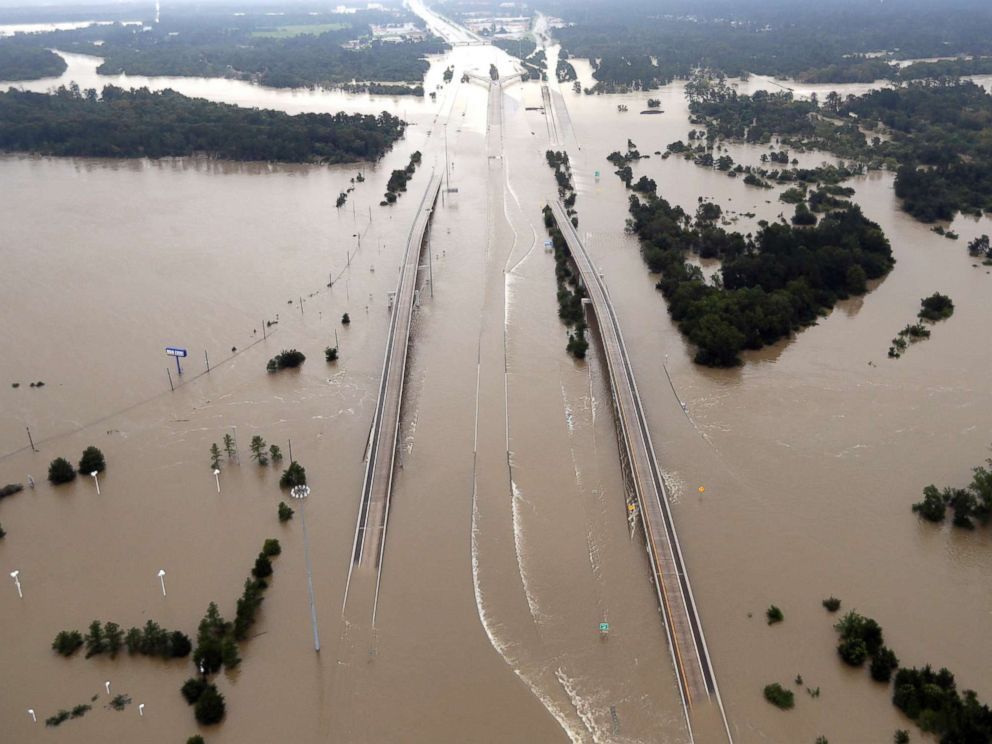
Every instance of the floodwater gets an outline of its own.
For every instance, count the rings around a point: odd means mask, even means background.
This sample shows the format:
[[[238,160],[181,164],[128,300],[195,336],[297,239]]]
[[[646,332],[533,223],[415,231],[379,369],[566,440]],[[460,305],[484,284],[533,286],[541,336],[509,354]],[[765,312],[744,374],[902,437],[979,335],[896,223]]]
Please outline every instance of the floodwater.
[[[856,179],[857,200],[889,235],[899,264],[869,295],[842,304],[818,325],[725,371],[696,368],[624,227],[627,195],[604,157],[630,139],[650,154],[689,131],[681,85],[661,90],[663,116],[639,116],[648,95],[582,97],[552,83],[557,129],[548,126],[536,82],[508,86],[496,111],[483,84],[458,84],[463,70],[512,72],[509,58],[490,47],[458,47],[431,66],[436,85],[446,64],[456,64],[455,80],[430,101],[264,89],[232,81],[143,79],[190,94],[289,110],[409,111],[414,125],[380,164],[331,167],[4,157],[0,161],[4,316],[0,376],[0,482],[37,480],[39,485],[0,504],[0,569],[20,571],[23,600],[12,584],[0,592],[0,624],[12,640],[1,649],[0,714],[6,742],[34,741],[45,717],[99,695],[89,714],[59,728],[64,741],[176,742],[198,730],[178,691],[192,664],[128,657],[61,660],[48,649],[55,632],[101,619],[137,626],[149,618],[191,634],[212,599],[228,617],[263,539],[278,536],[284,549],[239,670],[218,679],[229,706],[225,723],[204,733],[210,741],[689,741],[640,534],[628,525],[607,381],[597,353],[579,364],[565,354],[565,329],[557,319],[553,259],[545,250],[540,208],[556,191],[542,153],[554,142],[572,156],[581,230],[612,291],[671,496],[680,539],[735,741],[888,741],[894,728],[914,728],[890,705],[886,689],[840,664],[823,598],[831,594],[879,621],[903,663],[945,665],[988,700],[992,550],[987,532],[960,534],[920,524],[908,509],[926,483],[963,485],[992,443],[989,269],[974,267],[963,246],[992,223],[958,218],[959,242],[937,236],[898,210],[887,173]],[[397,468],[376,623],[341,608],[388,319],[387,302],[429,168],[444,169],[446,144],[453,189],[436,211],[411,344]],[[705,195],[737,212],[744,231],[785,211],[776,195],[678,159],[653,157],[634,166],[658,181],[661,194],[690,210]],[[287,525],[277,522],[278,471],[250,463],[247,442],[257,433],[306,465],[312,494]],[[915,316],[920,298],[938,289],[954,298],[957,312],[899,360],[885,358],[890,338]],[[55,489],[42,479],[53,456],[75,458],[91,443],[108,455],[98,495],[89,477]],[[378,206],[387,177],[419,148],[425,161],[394,208]],[[774,680],[790,686],[798,673],[819,698],[797,689],[797,709],[784,714],[763,702],[761,688]],[[207,450],[235,426],[242,463],[223,463],[218,495]],[[305,510],[322,650],[314,652],[306,584],[301,508]],[[265,374],[266,359],[293,346],[309,357],[300,370]],[[134,701],[123,713],[104,709],[106,680]],[[189,347],[181,379],[164,346]],[[771,602],[784,609],[786,622],[769,628],[762,615]],[[366,175],[339,210],[333,202],[359,170]],[[731,147],[737,161],[758,162],[759,147]],[[342,358],[327,365],[321,351],[337,343]]]

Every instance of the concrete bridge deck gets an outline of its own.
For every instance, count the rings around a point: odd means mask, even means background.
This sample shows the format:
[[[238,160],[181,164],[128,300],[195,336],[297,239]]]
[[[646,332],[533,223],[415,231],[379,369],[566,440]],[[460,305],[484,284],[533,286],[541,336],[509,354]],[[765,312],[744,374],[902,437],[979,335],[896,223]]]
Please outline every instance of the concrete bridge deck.
[[[561,203],[552,204],[553,214],[577,267],[597,319],[603,349],[607,363],[617,422],[619,443],[630,484],[635,492],[660,605],[663,611],[669,644],[687,714],[695,704],[712,700],[717,703],[727,737],[731,738],[719,693],[668,504],[667,494],[655,456],[646,420],[618,320],[605,283],[597,271]]]
[[[401,266],[388,332],[382,373],[370,436],[363,487],[353,549],[353,564],[366,564],[374,560],[377,568],[381,560],[392,485],[408,348],[418,270],[426,230],[441,187],[442,176],[432,174],[409,234],[404,260]]]

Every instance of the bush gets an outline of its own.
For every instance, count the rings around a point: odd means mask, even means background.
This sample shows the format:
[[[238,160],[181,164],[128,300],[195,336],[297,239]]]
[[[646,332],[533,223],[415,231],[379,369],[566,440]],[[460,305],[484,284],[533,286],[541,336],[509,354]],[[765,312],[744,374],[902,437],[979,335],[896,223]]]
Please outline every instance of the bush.
[[[226,708],[223,695],[217,690],[216,686],[212,684],[208,684],[202,692],[196,702],[195,707],[195,716],[197,721],[202,725],[213,725],[219,723],[225,716]]]
[[[898,668],[898,659],[892,650],[883,645],[877,650],[872,659],[870,666],[870,674],[875,681],[887,683],[890,681],[893,671]]]
[[[764,697],[770,703],[781,709],[786,710],[790,709],[794,707],[794,694],[790,691],[784,688],[778,683],[773,683],[765,686],[764,691]]]
[[[830,612],[835,612],[840,609],[841,604],[841,600],[832,596],[823,600],[822,604],[825,609]]]
[[[776,605],[771,605],[766,611],[767,622],[769,625],[781,622],[784,620],[784,615],[780,609]]]
[[[187,680],[183,685],[181,689],[181,693],[189,705],[195,704],[199,699],[208,686],[208,682],[203,677],[194,677]]]
[[[172,632],[169,638],[170,653],[173,658],[183,658],[189,655],[192,650],[192,643],[190,638],[180,631],[177,630]]]
[[[934,294],[921,300],[921,309],[917,315],[922,319],[936,321],[948,318],[953,314],[954,308],[953,301],[947,296],[935,292]]]
[[[327,362],[334,362],[338,360],[338,351],[337,347],[329,347],[329,346],[325,348],[325,358]]]
[[[93,472],[103,472],[106,467],[105,459],[103,453],[96,446],[90,446],[85,449],[79,462],[79,473],[89,474]]]
[[[70,712],[66,710],[60,710],[57,714],[50,717],[45,720],[46,726],[52,727],[56,727],[70,718]]]
[[[4,498],[22,491],[23,489],[23,485],[19,483],[14,484],[8,484],[0,488],[0,499]]]
[[[852,666],[861,666],[867,658],[868,651],[864,641],[857,638],[842,640],[838,647],[838,652],[842,659],[848,664]]]
[[[944,498],[935,486],[931,484],[923,489],[923,500],[912,505],[912,510],[928,521],[938,523],[944,520],[946,512],[946,504]]]
[[[284,502],[280,502],[278,508],[278,517],[280,522],[285,522],[291,520],[295,511]]]
[[[3,539],[6,535],[5,529],[4,531],[1,524],[0,526],[0,539]]]
[[[344,325],[349,325],[351,321],[350,322],[350,318],[349,313],[345,312],[342,317],[341,322]]]
[[[74,654],[84,643],[82,634],[75,630],[70,631],[60,631],[56,636],[52,644],[52,648],[58,653],[63,656],[68,657]]]
[[[195,735],[188,738],[186,744],[205,744],[203,737],[199,735]]]
[[[57,485],[70,482],[76,477],[76,472],[68,461],[64,458],[58,457],[50,463],[48,474],[48,479],[53,485]]]
[[[266,539],[263,545],[262,553],[266,556],[271,557],[277,556],[281,554],[281,546],[278,539],[270,538],[271,539]]]
[[[295,349],[285,350],[268,361],[266,369],[270,372],[273,372],[287,368],[297,368],[302,365],[306,358],[303,353]]]
[[[305,485],[307,481],[305,468],[294,460],[283,473],[280,479],[280,486],[283,488],[291,488],[300,485]]]
[[[264,553],[260,553],[255,562],[252,573],[256,578],[262,579],[272,575],[272,565],[270,559]]]
[[[908,731],[904,730],[897,730],[895,733],[893,738],[894,744],[909,744],[910,738]]]

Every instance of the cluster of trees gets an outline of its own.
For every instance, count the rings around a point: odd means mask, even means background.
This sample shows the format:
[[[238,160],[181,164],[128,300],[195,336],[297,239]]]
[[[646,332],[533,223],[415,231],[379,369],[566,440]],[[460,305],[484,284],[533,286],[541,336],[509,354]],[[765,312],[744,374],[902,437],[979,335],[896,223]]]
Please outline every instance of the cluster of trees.
[[[57,713],[45,719],[45,725],[48,727],[57,727],[69,719],[75,719],[80,718],[92,709],[92,706],[88,704],[78,704],[70,710],[61,709]]]
[[[877,621],[852,611],[846,614],[835,626],[839,634],[838,653],[845,663],[854,666],[861,666],[870,658],[870,674],[875,681],[888,684],[895,673],[892,703],[914,721],[923,731],[938,735],[941,744],[960,744],[966,742],[992,742],[992,710],[980,702],[974,692],[970,690],[959,693],[952,673],[944,667],[935,673],[929,664],[921,668],[900,668],[896,654],[884,645],[883,632]],[[903,744],[909,741],[908,732],[897,731],[894,740]],[[992,475],[989,476],[990,494],[992,496]]]
[[[193,660],[200,672],[200,677],[187,680],[181,691],[188,704],[193,705],[196,718],[203,725],[215,724],[223,719],[226,710],[224,699],[213,683],[209,682],[209,675],[216,674],[223,668],[231,670],[242,662],[238,652],[238,643],[247,640],[249,631],[256,621],[256,617],[264,598],[263,592],[269,586],[266,580],[272,573],[271,558],[281,554],[281,547],[278,540],[270,538],[266,540],[244,585],[243,593],[236,603],[235,622],[226,621],[220,614],[217,605],[211,602],[198,627],[196,647],[193,653]]]
[[[574,186],[569,158],[567,152],[547,150],[546,155],[547,162],[554,172],[559,196],[563,201],[567,212],[572,219],[573,225],[577,226],[577,213],[574,208],[577,196]]]
[[[107,654],[113,659],[125,648],[130,655],[140,655],[158,657],[166,659],[188,657],[192,648],[190,638],[180,631],[168,631],[149,619],[143,628],[133,627],[125,632],[121,626],[112,622],[102,623],[94,619],[85,635],[75,630],[58,632],[51,647],[62,656],[69,657],[76,653],[82,646],[86,647],[86,659],[96,655]]]
[[[870,674],[874,680],[887,683],[891,678],[893,671],[898,668],[898,660],[893,651],[884,645],[883,631],[875,620],[861,615],[854,611],[850,611],[834,626],[839,634],[838,653],[844,662],[852,666],[861,667],[867,659],[871,659]]]
[[[252,454],[251,459],[255,460],[260,466],[264,466],[268,465],[270,460],[274,463],[280,462],[283,458],[280,448],[276,445],[268,445],[261,435],[254,435],[250,441],[249,448]]]
[[[710,366],[732,366],[738,364],[740,351],[768,345],[812,323],[840,299],[866,293],[867,280],[883,277],[894,265],[891,248],[880,227],[866,218],[855,204],[826,215],[814,228],[762,222],[760,231],[753,237],[725,231],[711,221],[709,211],[695,218],[663,199],[649,194],[644,201],[631,195],[629,229],[640,238],[642,255],[650,270],[662,275],[657,285],[667,300],[670,315],[696,349],[695,362]],[[722,265],[713,282],[708,283],[699,267],[685,261],[690,254],[721,259]]]
[[[817,99],[795,100],[789,92],[771,93],[760,91],[752,95],[740,95],[718,77],[698,74],[686,87],[694,122],[706,124],[709,143],[720,138],[766,144],[774,136],[799,149],[824,149],[841,157],[854,158],[870,168],[888,167],[896,170],[895,190],[903,209],[922,221],[951,220],[958,210],[975,216],[992,209],[992,173],[982,165],[992,157],[992,96],[974,82],[950,80],[919,82],[845,98],[831,92],[821,104]],[[884,130],[888,137],[873,136],[870,143],[863,130]]]
[[[516,39],[494,38],[491,41],[492,45],[497,47],[521,60],[524,60],[533,55],[537,50],[537,45],[535,40],[529,36]]]
[[[547,205],[543,208],[544,224],[551,238],[554,252],[558,303],[559,307],[558,316],[569,329],[566,351],[577,359],[584,359],[589,345],[586,337],[587,327],[582,302],[586,296],[586,291],[571,266],[571,253],[566,241],[557,224],[551,208]]]
[[[393,170],[387,183],[387,189],[382,204],[393,204],[397,200],[399,193],[407,191],[407,184],[414,174],[418,165],[422,162],[422,155],[420,151],[415,151],[410,157],[409,162],[405,168]],[[346,313],[342,318],[342,322],[346,324],[350,323],[350,319],[344,320],[348,317]]]
[[[970,256],[984,259],[985,264],[992,263],[992,244],[988,235],[984,234],[969,242],[967,247]]]
[[[953,301],[948,296],[935,292],[931,296],[921,299],[921,308],[918,314],[918,322],[906,325],[893,339],[888,351],[889,358],[900,358],[910,344],[930,338],[931,330],[924,322],[934,323],[948,318],[953,314],[954,308]]]
[[[860,82],[898,75],[893,64],[866,56],[879,50],[899,50],[891,56],[905,59],[960,54],[986,55],[992,53],[992,10],[977,0],[961,0],[954,12],[924,4],[816,3],[799,5],[781,0],[715,1],[704,6],[685,0],[666,3],[663,13],[652,0],[633,0],[619,12],[615,3],[599,0],[578,4],[555,0],[546,9],[563,17],[568,23],[553,32],[570,55],[600,60],[593,76],[604,85],[646,89],[677,77],[688,77],[695,68],[709,67],[737,77],[751,73],[798,78],[811,82]]]
[[[379,159],[403,133],[406,124],[393,115],[303,114],[292,116],[280,111],[252,109],[187,97],[170,90],[154,92],[144,88],[127,91],[107,85],[99,96],[93,88],[82,92],[75,84],[49,95],[11,89],[0,94],[0,151],[70,156],[161,158],[202,154],[225,160],[336,163]]]
[[[974,529],[976,521],[986,526],[992,518],[992,459],[988,459],[987,466],[974,467],[972,481],[965,488],[945,487],[942,491],[932,484],[923,489],[923,499],[912,506],[913,511],[930,522],[943,522],[947,508],[951,508],[953,515],[953,525],[966,529]]]
[[[96,446],[89,446],[83,452],[78,465],[78,471],[86,475],[96,472],[103,472],[107,466],[103,454]],[[58,457],[51,461],[48,472],[48,479],[54,486],[72,481],[76,476],[76,470],[66,458]]]
[[[297,368],[302,365],[306,358],[303,353],[295,349],[284,350],[268,361],[266,367],[267,371],[271,373],[288,368]]]
[[[97,72],[111,74],[223,77],[247,80],[274,87],[337,87],[357,81],[396,82],[421,82],[429,66],[425,56],[446,50],[446,45],[435,37],[395,44],[373,40],[370,25],[394,22],[402,18],[421,25],[418,17],[392,12],[364,12],[334,16],[334,24],[321,23],[322,19],[302,13],[295,14],[296,28],[312,27],[321,33],[272,34],[272,19],[259,12],[238,16],[208,9],[177,9],[158,23],[134,26],[115,25],[49,32],[0,40],[0,51],[10,44],[22,51],[55,48],[104,58]],[[280,16],[280,24],[291,23],[290,14]],[[357,48],[344,48],[348,41],[358,41]],[[413,93],[407,85],[399,93]]]
[[[0,40],[0,80],[7,81],[24,81],[59,76],[66,70],[67,65],[64,59],[50,50],[38,46],[15,43]]]
[[[565,58],[560,55],[556,67],[556,75],[559,82],[562,83],[577,81],[577,73],[573,65]]]
[[[922,730],[939,736],[941,744],[953,744],[959,742],[992,742],[992,710],[980,702],[973,690],[958,691],[953,674],[944,667],[936,672],[928,665],[922,668],[900,668],[895,676],[893,704],[915,722]]]

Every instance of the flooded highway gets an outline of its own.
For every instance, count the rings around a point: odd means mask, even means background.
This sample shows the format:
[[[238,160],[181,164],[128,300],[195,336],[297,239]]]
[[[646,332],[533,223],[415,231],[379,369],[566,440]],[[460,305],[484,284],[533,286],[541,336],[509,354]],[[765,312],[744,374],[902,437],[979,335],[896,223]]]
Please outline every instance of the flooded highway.
[[[62,741],[175,742],[198,731],[178,691],[193,665],[128,656],[62,659],[49,650],[55,633],[98,619],[139,626],[149,619],[192,635],[210,600],[229,616],[262,539],[278,536],[283,548],[253,637],[241,646],[242,665],[218,681],[229,707],[225,723],[204,732],[209,741],[475,741],[690,742],[641,532],[628,519],[607,370],[595,347],[582,363],[567,356],[541,208],[558,197],[544,150],[566,148],[575,176],[580,234],[608,285],[629,352],[734,741],[884,742],[906,724],[884,689],[837,661],[833,620],[819,604],[830,594],[879,621],[904,664],[948,666],[962,686],[990,698],[992,544],[987,532],[954,533],[920,524],[908,508],[928,483],[962,485],[992,444],[992,344],[987,344],[992,276],[963,247],[992,223],[959,216],[950,242],[898,210],[889,173],[854,178],[855,200],[886,230],[898,262],[892,273],[863,298],[843,302],[817,325],[724,371],[696,366],[625,227],[628,194],[605,158],[632,138],[642,153],[662,151],[691,128],[680,82],[656,91],[664,115],[639,116],[646,94],[585,96],[549,82],[550,112],[539,82],[459,83],[463,71],[487,79],[490,63],[509,77],[516,64],[494,47],[460,45],[433,60],[425,87],[437,100],[267,89],[230,80],[97,77],[93,60],[70,55],[65,76],[23,86],[40,90],[75,79],[83,87],[146,84],[233,103],[298,111],[392,112],[413,124],[381,163],[330,167],[224,163],[195,159],[125,161],[0,157],[4,358],[0,365],[0,482],[39,482],[0,503],[0,569],[20,571],[24,599],[10,585],[0,592],[0,623],[11,639],[0,651],[0,717],[6,742],[32,742],[48,732],[25,711],[44,717],[103,693],[105,680],[135,703],[119,713],[96,701],[90,714],[59,727]],[[388,306],[423,191],[448,166],[425,249],[433,264],[433,297],[423,268],[413,318],[376,622],[341,611],[390,316]],[[732,211],[742,233],[785,211],[777,196],[680,159],[653,156],[634,167],[659,182],[659,194],[691,211],[703,195]],[[308,473],[307,525],[322,649],[313,651],[301,524],[276,520],[279,469],[251,463],[246,444],[255,433],[291,452]],[[889,340],[933,290],[954,298],[956,314],[898,361],[885,358]],[[99,496],[88,477],[54,489],[43,480],[49,460],[61,454],[74,462],[90,443],[108,456]],[[762,687],[801,676],[819,698],[798,690],[796,709],[784,715],[763,701]],[[391,169],[404,167],[414,149],[424,156],[407,192],[391,208],[379,205]],[[235,426],[241,463],[223,462],[217,494],[207,451]],[[287,347],[308,355],[302,369],[266,374],[265,361]],[[190,349],[176,392],[170,392],[165,345]],[[757,164],[762,148],[730,145],[735,161]],[[786,622],[769,628],[763,613],[773,602],[784,610]],[[337,345],[340,361],[325,363],[322,350]],[[801,164],[817,164],[829,156],[804,152]],[[168,597],[159,591],[158,569],[167,570]],[[335,209],[334,198],[353,185],[345,206]],[[720,741],[704,727],[694,741]]]

